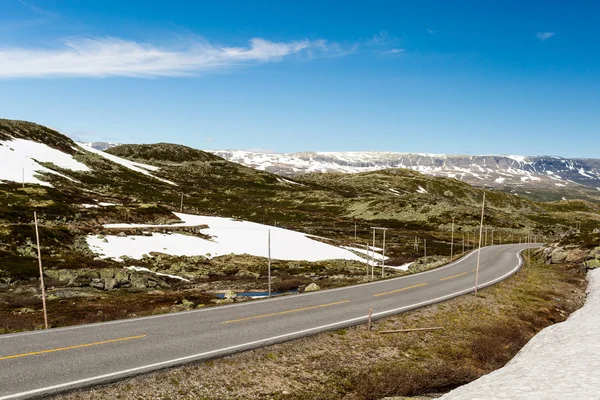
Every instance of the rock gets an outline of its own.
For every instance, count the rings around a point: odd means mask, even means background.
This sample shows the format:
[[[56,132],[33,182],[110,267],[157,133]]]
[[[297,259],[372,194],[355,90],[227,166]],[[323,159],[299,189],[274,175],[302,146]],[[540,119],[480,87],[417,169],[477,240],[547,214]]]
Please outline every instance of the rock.
[[[129,282],[130,279],[129,274],[127,271],[128,270],[117,270],[114,275],[114,278],[121,284]]]
[[[35,313],[35,310],[30,308],[24,307],[20,309],[18,313],[21,314],[26,314]]]
[[[128,235],[124,232],[120,232],[116,235],[119,237],[125,237]]]
[[[230,299],[215,299],[211,300],[211,303],[220,304],[227,304],[234,303],[234,299],[228,298]]]
[[[181,304],[187,309],[191,309],[195,307],[195,304],[192,302],[186,299],[183,299]]]
[[[585,265],[587,269],[591,269],[600,268],[600,259],[594,259],[586,261]]]
[[[600,229],[599,228],[595,228],[592,232],[594,234],[598,234],[600,233]]]
[[[317,291],[321,289],[317,284],[313,283],[310,283],[304,290],[304,292],[308,292]]]
[[[568,252],[564,248],[558,247],[552,251],[551,256],[550,254],[552,264],[557,264],[565,262],[568,256]]]
[[[586,252],[580,249],[574,249],[570,251],[569,250],[566,260],[566,262],[572,263],[576,262],[580,262],[584,260],[586,256]]]
[[[99,278],[94,278],[89,284],[89,286],[100,290],[104,290],[105,286],[104,280],[103,280]]]
[[[138,289],[143,289],[147,288],[148,284],[148,277],[144,275],[137,273],[133,273],[135,274],[130,274],[130,281],[133,288]]]
[[[595,248],[590,252],[590,256],[595,258],[600,259],[600,246]]]
[[[204,308],[205,306],[205,304],[198,304],[196,307],[196,309]]]
[[[227,299],[235,299],[237,296],[238,295],[234,292],[230,290],[229,290],[224,293],[224,298]]]
[[[114,277],[116,273],[117,272],[113,269],[101,269],[99,273],[101,279],[109,279]]]
[[[260,277],[260,274],[246,270],[239,270],[235,275],[239,277],[243,277],[254,278],[256,279]]]
[[[107,278],[109,279],[105,279],[104,290],[111,290],[116,288],[119,286],[119,282],[117,279],[113,278]]]

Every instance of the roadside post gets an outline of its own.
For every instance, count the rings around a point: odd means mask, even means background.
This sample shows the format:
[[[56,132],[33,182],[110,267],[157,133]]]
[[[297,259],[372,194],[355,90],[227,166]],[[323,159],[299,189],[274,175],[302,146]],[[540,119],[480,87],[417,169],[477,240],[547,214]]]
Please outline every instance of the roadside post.
[[[36,238],[37,244],[38,260],[40,276],[40,280],[42,296],[42,300],[44,317],[45,329],[48,329],[48,321],[46,304],[45,287],[43,274],[43,270],[41,256],[41,251],[39,234],[37,214],[37,211],[34,211],[34,217]]]

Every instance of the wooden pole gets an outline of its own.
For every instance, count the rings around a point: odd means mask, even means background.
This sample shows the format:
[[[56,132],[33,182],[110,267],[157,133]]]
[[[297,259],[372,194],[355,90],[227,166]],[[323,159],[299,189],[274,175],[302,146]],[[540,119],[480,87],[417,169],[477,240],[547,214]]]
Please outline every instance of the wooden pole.
[[[477,297],[478,289],[478,279],[480,264],[480,253],[482,241],[483,227],[484,216],[485,202],[485,193],[484,191],[482,205],[482,210],[480,226],[479,243],[479,245],[477,255],[476,275],[475,288],[475,294]]]
[[[34,216],[36,237],[38,254],[38,260],[39,266],[40,278],[42,297],[43,310],[44,316],[45,329],[48,329],[48,321],[46,304],[45,287],[43,274],[43,270],[41,256],[41,251],[39,233],[38,224],[37,213],[38,212],[34,211]]]
[[[180,210],[181,213],[183,213],[183,204],[184,198],[184,194],[182,191],[181,195]]]
[[[463,231],[462,238],[462,252],[464,255],[465,249],[465,235]]]
[[[375,241],[376,233],[374,228],[373,230],[373,243],[372,250],[373,258],[373,262],[371,270],[371,278],[374,279],[374,270],[375,262],[376,260],[374,255],[375,253]]]
[[[268,231],[268,297],[271,297],[271,241],[270,228]]]
[[[385,255],[386,229],[384,229],[383,232],[383,241],[382,260],[382,278],[384,277],[385,259]]]
[[[427,255],[427,246],[426,237],[424,240],[424,256],[426,259]]]
[[[369,308],[368,323],[368,327],[367,325],[368,331],[371,331],[372,327],[372,308]]]
[[[450,261],[454,260],[453,259],[453,248],[454,230],[454,216],[452,219],[452,225],[451,232],[452,230],[451,237],[451,254]]]
[[[392,330],[378,331],[378,334],[400,333],[407,332],[421,331],[436,330],[445,329],[442,327],[429,327],[425,328],[420,328],[406,329]]]
[[[354,232],[354,239],[358,238],[357,237],[357,223],[355,223]]]

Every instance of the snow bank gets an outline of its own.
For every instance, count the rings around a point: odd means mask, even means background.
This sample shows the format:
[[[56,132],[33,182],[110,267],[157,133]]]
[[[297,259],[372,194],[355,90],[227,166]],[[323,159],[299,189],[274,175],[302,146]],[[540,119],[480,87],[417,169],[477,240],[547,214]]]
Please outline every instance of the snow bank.
[[[70,155],[41,143],[23,139],[15,139],[11,140],[0,141],[0,180],[19,182],[31,183],[47,186],[52,185],[37,178],[39,173],[50,173],[64,177],[71,180],[72,179],[62,174],[40,165],[39,162],[43,162],[52,163],[61,168],[68,169],[74,171],[81,171],[86,172],[91,170],[86,165],[76,160]]]
[[[94,153],[134,171],[144,174],[153,178],[172,185],[177,186],[177,184],[173,182],[152,175],[149,171],[156,171],[161,168],[145,164],[130,161],[113,155],[93,148],[89,143],[79,143],[80,146],[87,151]]]
[[[281,228],[245,221],[241,221],[220,217],[200,216],[178,213],[174,214],[185,222],[172,225],[117,224],[105,225],[106,228],[117,228],[186,227],[208,225],[201,232],[212,237],[212,241],[198,237],[179,234],[161,234],[155,233],[151,236],[133,236],[123,237],[108,235],[105,239],[95,236],[88,236],[87,241],[92,250],[104,258],[118,258],[124,255],[139,260],[144,255],[154,251],[173,255],[186,256],[204,255],[210,258],[230,254],[247,254],[266,258],[268,254],[267,240],[268,230],[271,230],[271,255],[273,259],[317,261],[336,259],[353,260],[366,262],[366,260],[350,251],[311,239],[302,233]]]
[[[421,186],[420,185],[417,191],[419,193],[425,194],[428,193],[426,189],[425,189]]]
[[[471,383],[456,389],[441,398],[447,400],[500,399],[543,399],[547,400],[578,399],[600,399],[600,338],[597,333],[600,326],[600,270],[596,269],[588,273],[589,284],[588,289],[589,293],[584,307],[572,314],[567,321],[546,328],[532,338],[529,342],[505,367],[486,375]]]

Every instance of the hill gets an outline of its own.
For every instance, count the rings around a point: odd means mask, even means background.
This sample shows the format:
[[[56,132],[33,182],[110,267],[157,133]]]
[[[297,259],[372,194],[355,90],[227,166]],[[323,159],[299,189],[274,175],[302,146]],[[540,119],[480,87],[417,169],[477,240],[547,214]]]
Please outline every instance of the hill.
[[[280,233],[289,247],[318,249],[322,256],[300,258],[278,248],[280,259],[273,261],[274,286],[282,290],[302,288],[313,281],[326,288],[365,280],[366,243],[372,241],[370,226],[389,227],[386,246],[387,264],[399,266],[416,261],[408,272],[440,265],[450,255],[453,218],[456,254],[475,245],[484,191],[455,179],[435,177],[407,169],[391,169],[353,174],[311,173],[290,179],[231,162],[212,154],[174,144],[120,145],[105,152],[75,142],[54,130],[23,121],[0,120],[0,314],[11,319],[8,330],[30,329],[40,323],[40,314],[14,314],[29,304],[39,304],[31,295],[16,294],[37,286],[37,264],[32,212],[38,212],[44,265],[58,325],[168,311],[185,299],[208,305],[216,292],[226,290],[265,290],[267,282],[265,253],[267,229]],[[497,190],[488,190],[485,222],[490,242],[523,240],[527,234],[553,235],[580,223],[584,230],[600,226],[599,206],[585,201],[536,202]],[[124,315],[108,312],[116,301],[126,310]],[[65,310],[64,298],[78,300],[70,305],[84,314]],[[183,214],[173,214],[181,208],[183,194]],[[407,272],[389,270],[388,275]],[[159,288],[162,294],[147,294]],[[185,223],[181,218],[198,222]]]

